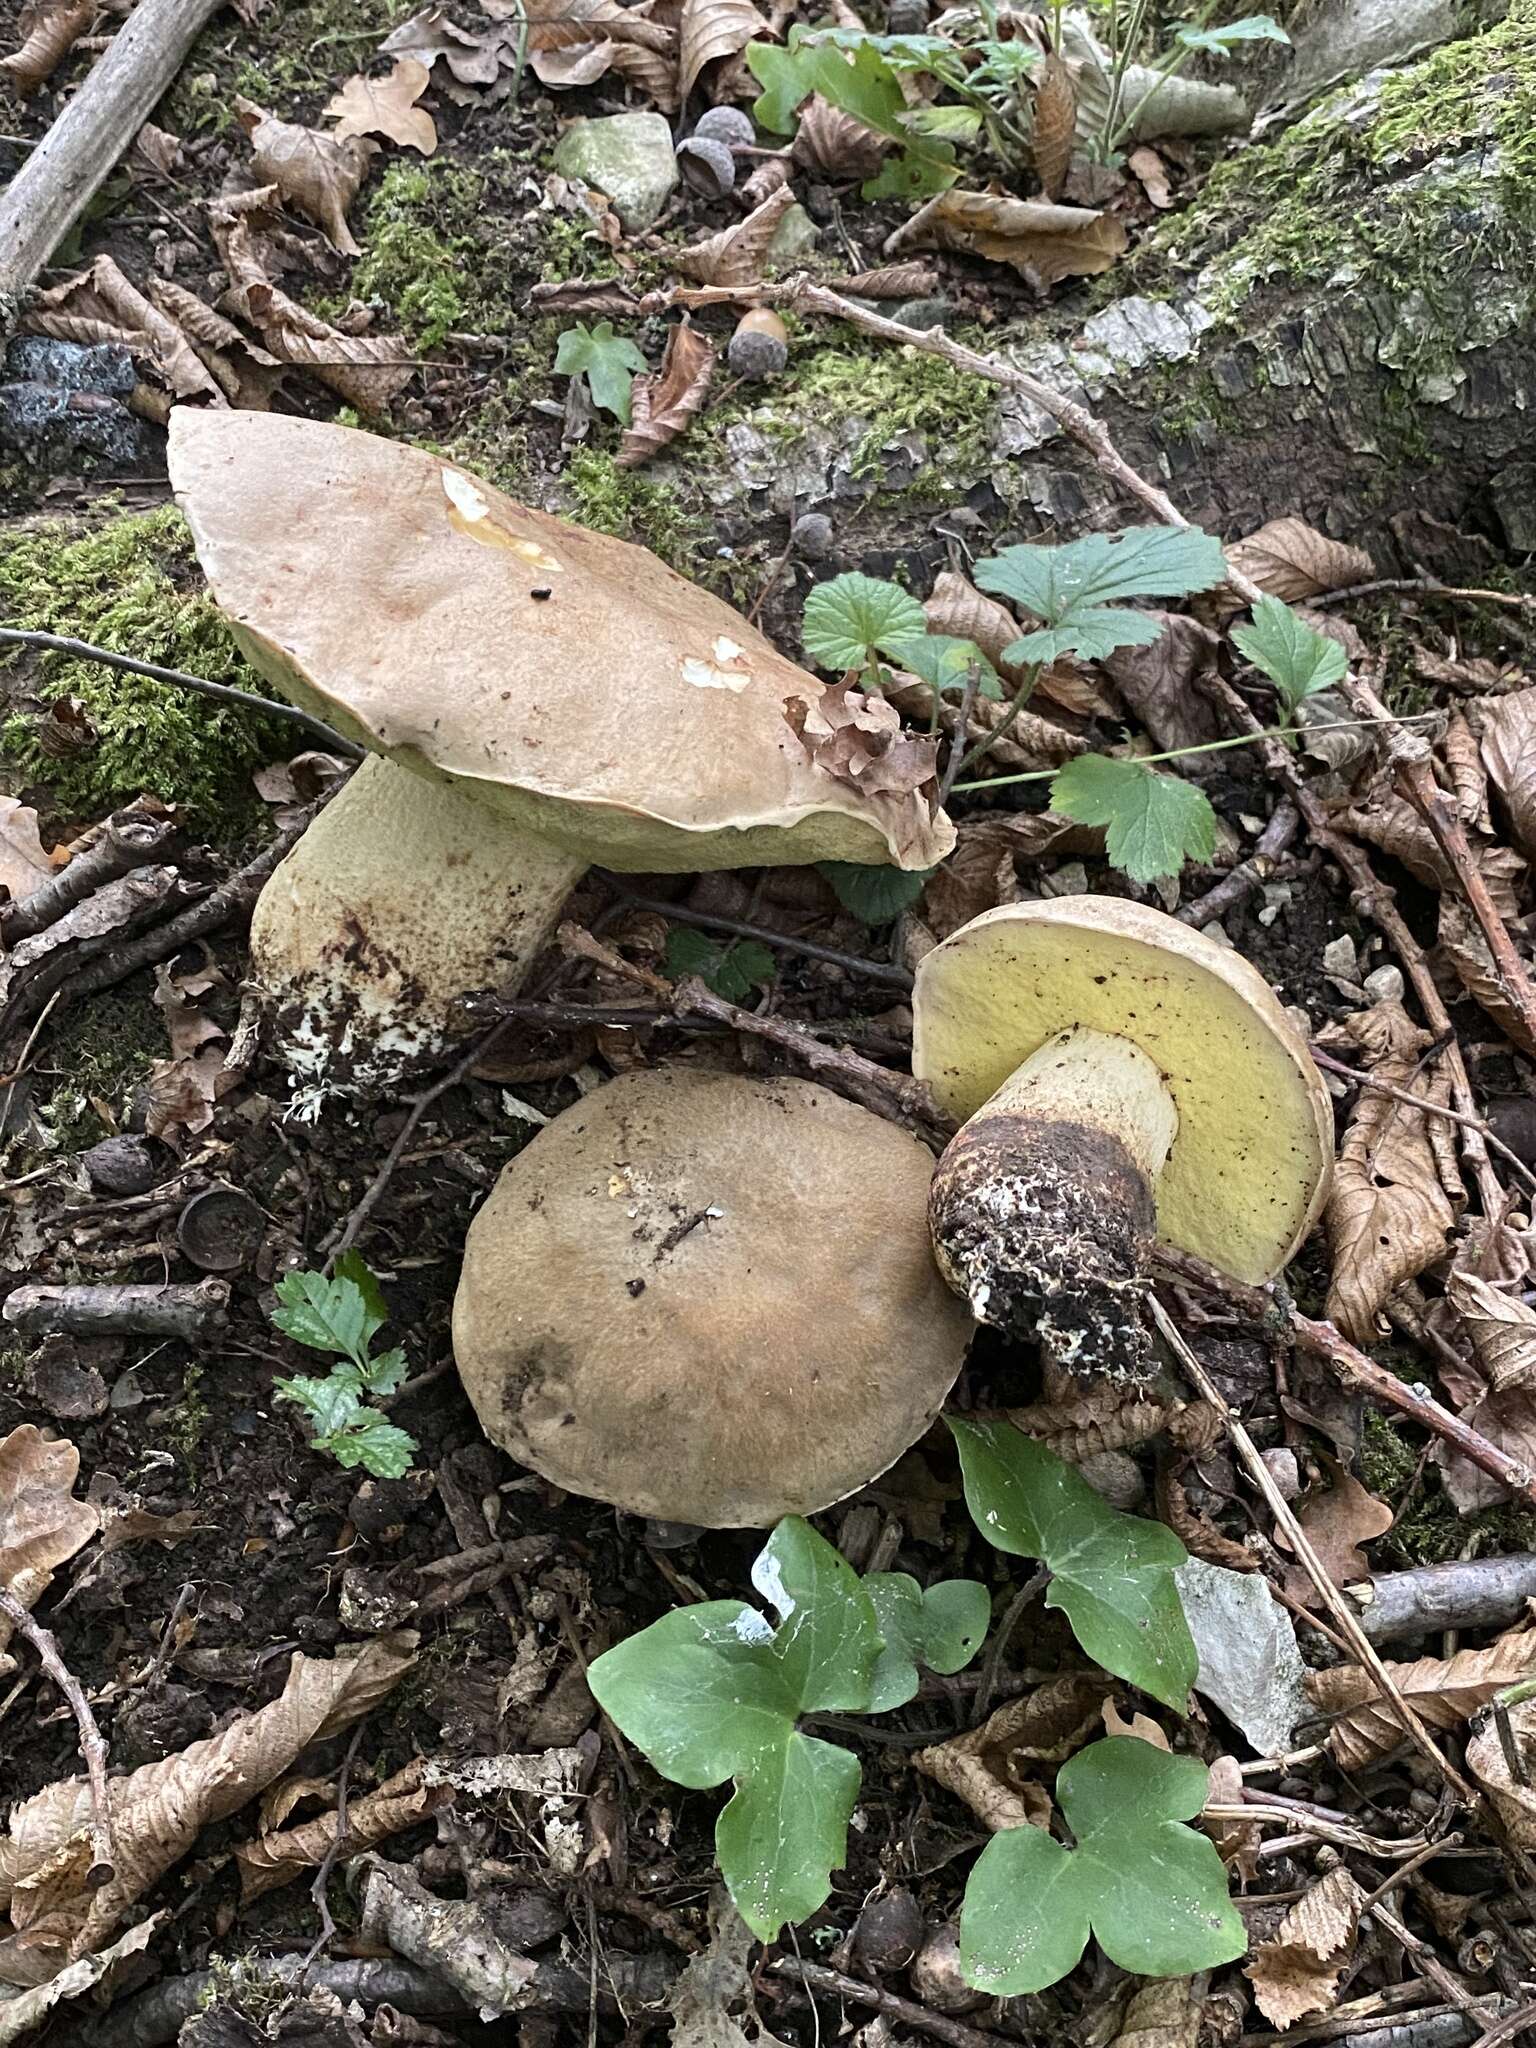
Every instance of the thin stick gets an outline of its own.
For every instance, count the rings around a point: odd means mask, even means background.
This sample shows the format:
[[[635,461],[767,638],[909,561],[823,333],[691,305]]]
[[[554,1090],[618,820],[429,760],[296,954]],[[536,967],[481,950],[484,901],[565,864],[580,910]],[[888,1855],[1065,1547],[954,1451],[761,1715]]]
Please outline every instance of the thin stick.
[[[969,2027],[962,2022],[820,1964],[789,1957],[777,1957],[768,1966],[770,1973],[802,1982],[807,1992],[818,1991],[858,2003],[924,2032],[954,2048],[998,2048],[998,2035]]]
[[[294,706],[182,671],[134,659],[81,640],[49,633],[0,627],[0,644],[65,654],[74,658],[93,661],[120,672],[142,676],[299,725],[328,750],[350,759],[361,759],[366,750]]]
[[[328,1889],[331,1877],[348,1836],[348,1809],[351,1769],[359,1748],[366,1721],[366,1715],[354,1729],[338,1774],[335,1818],[336,1826],[311,1886],[311,1896],[316,1906],[320,1921],[319,1930],[300,1967],[298,1981],[301,1991],[310,1968],[338,1931],[328,1903]]]
[[[964,744],[980,681],[980,674],[976,662],[968,664],[945,769],[938,788],[937,803],[941,810],[947,802],[966,758]],[[993,729],[992,738],[993,742],[1004,736],[1005,723]],[[934,688],[934,705],[936,718],[941,705],[941,692]]]
[[[1536,1190],[1536,1176],[1514,1152],[1496,1136],[1484,1119],[1468,1116],[1448,1106],[1381,1080],[1374,1075],[1354,1068],[1311,1045],[1309,1051],[1314,1064],[1351,1081],[1357,1085],[1375,1090],[1427,1114],[1438,1116],[1480,1133],[1483,1140],[1508,1161],[1513,1170]]]
[[[1329,1577],[1299,1521],[1280,1492],[1252,1438],[1154,1294],[1149,1297],[1149,1308],[1156,1326],[1198,1392],[1221,1419],[1232,1444],[1266,1502],[1294,1555],[1306,1570],[1334,1621],[1407,1736],[1460,1797],[1472,1803],[1478,1796],[1442,1754],[1426,1727],[1402,1694],[1373,1645],[1365,1635],[1356,1614]]]
[[[93,1891],[112,1881],[115,1874],[110,1795],[106,1773],[108,1749],[84,1692],[65,1664],[52,1633],[42,1626],[5,1586],[0,1586],[0,1612],[32,1645],[49,1676],[71,1708],[77,1724],[80,1750],[87,1769],[92,1814],[91,1829],[92,1862],[85,1881]]]
[[[1400,1887],[1409,1875],[1445,1851],[1460,1845],[1465,1837],[1458,1830],[1438,1841],[1427,1842],[1406,1861],[1398,1865],[1385,1880],[1366,1897],[1361,1908],[1362,1913],[1376,1905],[1378,1901]]]
[[[810,941],[793,938],[754,923],[701,912],[685,906],[635,893],[626,886],[624,878],[605,873],[602,878],[611,883],[628,907],[663,916],[670,921],[749,940],[834,965],[859,976],[910,992],[914,979],[909,971],[892,964],[874,961]]]
[[[1300,815],[1289,797],[1280,797],[1251,854],[1242,860],[1205,893],[1180,907],[1176,914],[1179,921],[1196,929],[1228,912],[1266,881],[1277,860],[1286,852],[1300,827]]]
[[[1423,1975],[1451,2003],[1482,2026],[1488,2015],[1484,2002],[1468,1992],[1463,1982],[1441,1964],[1431,1948],[1408,1929],[1394,1913],[1378,1900],[1370,1908],[1371,1916],[1412,1958]]]
[[[1425,578],[1407,578],[1376,579],[1309,597],[1306,602],[1315,609],[1329,608],[1345,602],[1385,593],[1406,593],[1457,600],[1486,602],[1523,611],[1536,610],[1536,597],[1484,589],[1448,586]]]

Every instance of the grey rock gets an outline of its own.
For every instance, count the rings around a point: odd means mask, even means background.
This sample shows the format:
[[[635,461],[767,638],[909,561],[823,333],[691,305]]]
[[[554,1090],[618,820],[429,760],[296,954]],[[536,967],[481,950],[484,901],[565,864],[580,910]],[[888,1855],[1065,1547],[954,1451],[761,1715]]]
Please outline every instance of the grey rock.
[[[831,520],[824,513],[808,512],[795,520],[790,533],[790,542],[795,554],[808,561],[826,560],[834,549],[834,528]]]
[[[1192,1557],[1174,1574],[1200,1661],[1194,1688],[1227,1716],[1260,1755],[1283,1754],[1290,1748],[1295,1727],[1311,1710],[1304,1689],[1305,1669],[1290,1616],[1273,1597],[1262,1575],[1237,1572]]]
[[[607,194],[624,229],[630,233],[640,232],[654,224],[679,179],[670,126],[660,114],[642,112],[575,120],[560,139],[553,156],[556,170]]]
[[[148,1192],[164,1174],[161,1160],[165,1156],[155,1142],[144,1137],[125,1134],[104,1139],[81,1153],[77,1159],[94,1191],[108,1196],[129,1197]]]
[[[896,323],[918,331],[927,331],[941,327],[954,310],[951,302],[943,297],[928,297],[901,301],[891,309],[889,316]]]
[[[765,270],[770,274],[794,268],[818,246],[819,232],[803,206],[795,204],[786,211],[768,247],[764,261]]]

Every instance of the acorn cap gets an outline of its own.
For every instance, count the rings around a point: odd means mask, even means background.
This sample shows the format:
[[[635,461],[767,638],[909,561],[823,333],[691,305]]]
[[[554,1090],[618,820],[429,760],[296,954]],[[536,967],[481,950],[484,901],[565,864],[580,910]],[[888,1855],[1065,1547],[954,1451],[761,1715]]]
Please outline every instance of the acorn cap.
[[[784,657],[736,612],[638,547],[525,508],[430,452],[352,429],[274,414],[180,407],[171,414],[169,468],[206,576],[246,655],[279,691],[360,742],[424,773],[455,777],[479,802],[582,858],[622,869],[676,871],[834,859],[928,867],[951,849],[954,830],[918,793],[869,795],[836,780],[810,758],[785,717],[786,700],[819,701],[824,685]]]
[[[452,1319],[459,1374],[488,1436],[559,1486],[655,1518],[710,1527],[757,1527],[824,1508],[884,1472],[929,1426],[960,1369],[973,1323],[943,1284],[929,1250],[924,1203],[933,1162],[925,1146],[886,1121],[809,1082],[674,1069],[625,1074],[559,1116],[508,1165],[470,1228]]]
[[[1126,1038],[1154,1061],[1178,1115],[1176,1135],[1155,1185],[1155,1234],[1246,1283],[1258,1284],[1282,1268],[1312,1227],[1326,1200],[1333,1154],[1332,1102],[1302,1040],[1264,978],[1243,958],[1161,912],[1129,901],[1089,895],[1003,906],[978,917],[931,950],[918,965],[914,995],[914,1071],[952,1117],[968,1119],[1051,1035],[1081,1028]]]

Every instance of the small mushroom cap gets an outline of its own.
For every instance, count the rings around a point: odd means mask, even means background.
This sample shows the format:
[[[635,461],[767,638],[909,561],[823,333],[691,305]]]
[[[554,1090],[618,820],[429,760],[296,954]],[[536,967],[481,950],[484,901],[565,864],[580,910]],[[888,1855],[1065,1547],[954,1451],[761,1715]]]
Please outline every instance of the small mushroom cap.
[[[882,1119],[811,1083],[660,1069],[621,1076],[553,1121],[509,1164],[471,1226],[452,1317],[459,1373],[488,1436],[557,1485],[653,1517],[711,1527],[759,1527],[831,1504],[883,1472],[928,1428],[959,1371],[973,1324],[944,1285],[929,1250],[925,1201],[933,1162],[925,1146]]]
[[[867,795],[816,765],[784,717],[786,699],[819,700],[824,689],[729,607],[640,548],[522,507],[430,452],[352,429],[269,413],[182,408],[172,412],[169,467],[205,573],[248,658],[284,694],[369,747],[422,770],[460,778],[480,800],[552,842],[617,869],[682,871],[830,858],[925,868],[951,849],[954,830],[920,793]]]
[[[1000,907],[973,920],[927,954],[918,967],[914,995],[914,1070],[950,1115],[968,1118],[1049,1035],[1079,1025],[1128,1038],[1155,1060],[1178,1112],[1178,1129],[1155,1191],[1157,1235],[1242,1281],[1255,1285],[1280,1270],[1302,1241],[1324,1205],[1333,1155],[1332,1102],[1303,1042],[1263,977],[1245,959],[1154,909],[1119,899],[1076,896]]]

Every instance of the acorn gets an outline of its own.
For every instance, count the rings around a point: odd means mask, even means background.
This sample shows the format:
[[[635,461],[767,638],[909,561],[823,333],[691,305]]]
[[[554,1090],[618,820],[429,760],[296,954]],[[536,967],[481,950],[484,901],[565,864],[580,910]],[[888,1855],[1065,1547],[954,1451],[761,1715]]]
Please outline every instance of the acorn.
[[[714,136],[697,134],[678,145],[675,154],[679,172],[688,184],[708,198],[718,198],[734,189],[736,178],[735,158],[728,144]]]
[[[752,118],[738,107],[723,105],[709,108],[694,125],[694,139],[715,141],[730,149],[753,146],[757,138]]]
[[[786,367],[788,352],[788,331],[779,316],[768,308],[759,307],[750,310],[743,315],[732,336],[726,352],[730,371],[745,379],[762,379],[779,374]]]

